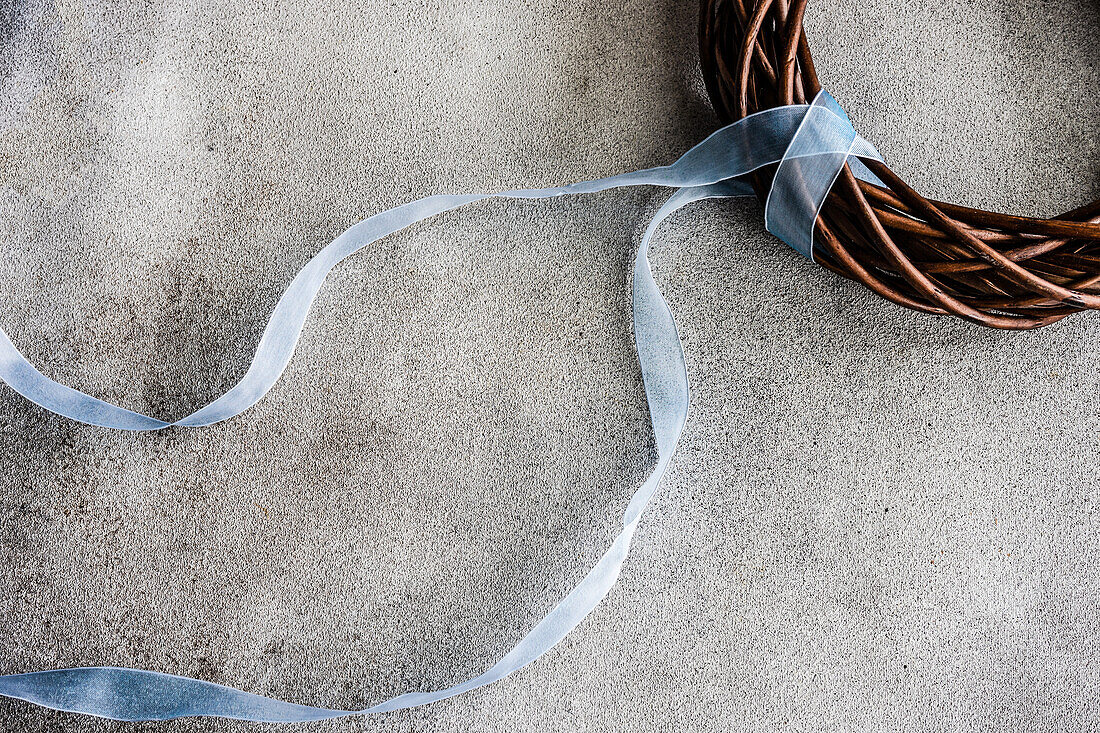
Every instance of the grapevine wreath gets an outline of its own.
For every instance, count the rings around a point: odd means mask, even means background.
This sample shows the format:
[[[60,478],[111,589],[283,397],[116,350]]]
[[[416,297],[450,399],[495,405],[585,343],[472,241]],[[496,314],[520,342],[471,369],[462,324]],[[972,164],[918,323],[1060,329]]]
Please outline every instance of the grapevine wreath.
[[[887,187],[857,179],[847,164],[820,211],[815,234],[815,260],[823,266],[862,284],[889,301],[926,313],[954,315],[985,326],[1003,329],[1030,329],[1048,325],[1081,310],[1100,309],[1100,200],[1048,220],[996,213],[923,198],[882,162],[864,161]],[[700,59],[707,90],[722,123],[729,123],[761,110],[808,101],[822,90],[802,24],[808,0],[702,0],[700,18]],[[754,188],[763,202],[770,187],[772,169],[755,177]]]

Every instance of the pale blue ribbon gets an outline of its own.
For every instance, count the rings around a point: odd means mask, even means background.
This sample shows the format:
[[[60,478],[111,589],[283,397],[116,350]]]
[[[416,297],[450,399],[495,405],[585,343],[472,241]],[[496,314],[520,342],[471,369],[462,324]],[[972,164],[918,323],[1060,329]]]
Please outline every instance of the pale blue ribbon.
[[[101,667],[54,670],[0,676],[0,694],[54,709],[130,721],[209,716],[268,722],[297,722],[399,710],[442,700],[494,682],[534,661],[564,638],[604,598],[618,578],[637,524],[672,458],[688,415],[689,389],[684,353],[672,313],[653,279],[647,255],[649,245],[659,224],[677,209],[702,199],[753,195],[747,174],[778,163],[764,212],[767,228],[807,257],[813,258],[813,231],[819,209],[846,161],[862,179],[876,180],[856,158],[881,159],[874,147],[857,134],[837,102],[824,91],[809,105],[784,106],[755,114],[717,131],[670,165],[550,189],[523,189],[494,194],[435,195],[382,212],[352,226],[322,250],[298,273],[275,307],[246,375],[223,396],[181,420],[167,422],[112,405],[53,381],[35,369],[0,329],[0,378],[21,395],[49,411],[87,424],[136,431],[208,426],[241,413],[261,399],[278,380],[292,356],[310,307],[331,268],[373,241],[436,214],[492,197],[532,199],[596,192],[618,187],[650,185],[678,188],[653,217],[636,252],[633,280],[634,335],[659,456],[656,467],[632,498],[623,516],[623,530],[585,578],[502,659],[478,676],[439,691],[404,694],[364,710],[344,711],[293,704],[194,679],[131,668]]]

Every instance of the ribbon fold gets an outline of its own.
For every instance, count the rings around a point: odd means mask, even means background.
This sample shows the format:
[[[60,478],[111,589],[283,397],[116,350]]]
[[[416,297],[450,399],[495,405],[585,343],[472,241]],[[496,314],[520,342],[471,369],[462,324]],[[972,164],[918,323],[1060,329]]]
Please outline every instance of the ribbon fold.
[[[528,665],[556,645],[599,604],[617,580],[638,522],[672,459],[688,415],[689,387],[685,357],[673,315],[649,269],[648,248],[661,222],[678,209],[703,199],[754,195],[746,176],[764,167],[778,164],[765,208],[766,228],[806,257],[813,258],[813,232],[818,211],[844,165],[850,161],[857,176],[878,183],[858,158],[882,160],[875,148],[855,132],[846,114],[831,96],[823,91],[811,104],[786,106],[759,112],[715,132],[670,165],[547,189],[518,189],[499,193],[431,196],[387,210],[356,223],[320,251],[299,272],[276,304],[246,375],[224,395],[186,417],[170,422],[118,407],[58,383],[34,369],[0,328],[0,379],[24,397],[47,410],[79,422],[120,430],[145,431],[175,427],[205,427],[238,415],[259,401],[277,382],[292,357],[310,307],[331,269],[373,241],[435,215],[489,198],[538,199],[595,192],[621,187],[651,185],[677,189],[651,220],[636,252],[633,274],[633,320],[635,341],[659,457],[656,467],[632,497],[622,518],[623,528],[596,565],[511,651],[480,675],[438,691],[407,693],[359,711],[344,711],[290,703],[191,678],[129,668],[99,667],[52,670],[0,676],[0,694],[49,708],[126,721],[162,720],[193,716],[213,716],[259,722],[301,722],[400,710],[442,700],[489,684]]]

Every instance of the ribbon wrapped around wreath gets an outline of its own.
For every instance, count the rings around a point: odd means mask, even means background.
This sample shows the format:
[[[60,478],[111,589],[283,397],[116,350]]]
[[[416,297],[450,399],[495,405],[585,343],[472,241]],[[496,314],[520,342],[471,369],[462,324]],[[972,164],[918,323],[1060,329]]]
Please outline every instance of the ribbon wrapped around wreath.
[[[811,104],[783,106],[756,113],[715,132],[670,165],[547,189],[522,189],[493,194],[435,195],[390,209],[351,226],[306,264],[277,302],[246,375],[220,398],[180,420],[167,422],[112,405],[55,382],[34,368],[0,329],[0,378],[18,393],[47,410],[76,421],[114,429],[145,431],[174,427],[205,427],[240,414],[260,400],[278,380],[292,356],[311,305],[329,272],[343,260],[378,239],[439,213],[489,198],[538,199],[649,184],[677,189],[652,218],[636,251],[633,275],[633,313],[634,335],[659,458],[650,476],[634,493],[623,516],[623,528],[598,562],[561,602],[497,663],[480,675],[439,691],[407,693],[360,711],[335,710],[290,703],[191,678],[129,668],[99,667],[52,670],[0,676],[0,694],[54,709],[130,721],[171,719],[190,716],[214,716],[260,722],[299,722],[392,711],[431,703],[487,685],[529,664],[557,644],[604,598],[619,577],[637,523],[671,460],[687,418],[689,395],[686,361],[674,319],[651,273],[646,253],[660,222],[680,208],[703,199],[753,195],[749,175],[778,163],[765,207],[766,228],[808,258],[813,258],[813,233],[818,211],[843,167],[849,163],[858,177],[878,183],[858,158],[882,160],[873,146],[856,133],[845,113],[831,96],[822,91]]]

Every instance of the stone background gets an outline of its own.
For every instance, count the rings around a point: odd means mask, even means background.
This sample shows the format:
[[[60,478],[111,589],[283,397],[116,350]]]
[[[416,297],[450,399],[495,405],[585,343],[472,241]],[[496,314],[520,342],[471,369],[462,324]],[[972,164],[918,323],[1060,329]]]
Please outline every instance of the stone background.
[[[446,685],[484,670],[554,604],[605,548],[627,498],[656,460],[630,331],[630,251],[661,194],[648,189],[549,202],[491,202],[444,216],[377,243],[335,272],[316,303],[298,353],[279,386],[246,415],[207,430],[128,435],[67,423],[0,389],[0,672],[110,664],[181,673],[299,702],[355,709],[405,691]],[[411,712],[299,728],[310,731],[1100,730],[1099,390],[1097,319],[1084,315],[1037,333],[1006,334],[908,312],[807,263],[764,232],[756,202],[706,202],[676,216],[657,238],[654,271],[679,318],[694,389],[691,420],[673,467],[642,527],[619,587],[564,644],[519,674],[470,695]],[[694,2],[519,0],[203,3],[0,0],[0,324],[41,370],[70,385],[156,416],[181,417],[239,379],[279,293],[311,255],[356,219],[426,193],[547,185],[669,162],[717,126],[698,77]],[[1098,197],[1100,8],[1091,0],[817,1],[807,20],[823,81],[900,174],[931,197],[1048,216]],[[0,721],[15,731],[236,731],[268,729],[208,719],[132,727],[2,701]]]

